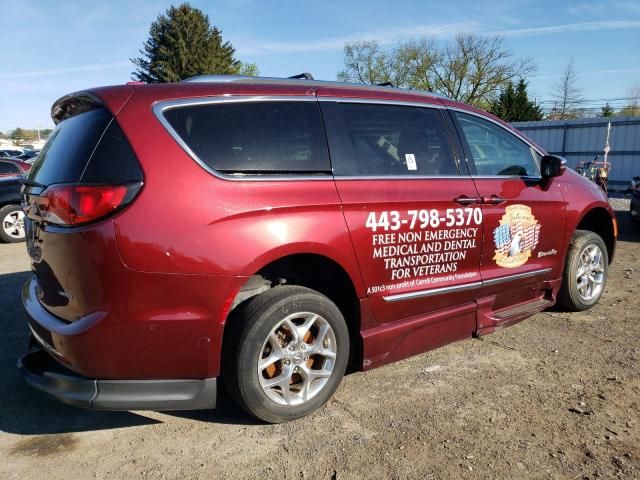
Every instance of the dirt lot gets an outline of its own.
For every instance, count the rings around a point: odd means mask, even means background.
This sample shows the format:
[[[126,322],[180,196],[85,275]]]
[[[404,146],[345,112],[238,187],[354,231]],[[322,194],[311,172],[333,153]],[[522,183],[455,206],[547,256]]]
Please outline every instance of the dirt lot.
[[[26,348],[27,332],[21,316],[19,290],[27,275],[28,264],[23,245],[0,245],[0,328],[4,335],[0,358],[0,479],[168,478],[344,479],[351,478],[435,479],[442,478],[640,478],[640,288],[640,231],[630,225],[626,214],[620,212],[621,235],[616,258],[602,303],[586,314],[546,312],[482,340],[471,339],[377,370],[348,376],[334,398],[324,409],[307,419],[277,426],[258,424],[223,398],[217,411],[166,414],[153,412],[94,412],[64,406],[29,389],[16,374],[15,359]]]

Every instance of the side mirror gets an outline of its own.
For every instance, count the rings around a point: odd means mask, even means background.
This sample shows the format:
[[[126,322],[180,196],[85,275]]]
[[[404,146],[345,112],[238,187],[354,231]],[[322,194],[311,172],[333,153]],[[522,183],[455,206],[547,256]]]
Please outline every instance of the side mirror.
[[[543,179],[548,179],[559,176],[563,174],[565,169],[566,161],[565,159],[559,156],[553,155],[544,155],[541,160],[541,175]]]

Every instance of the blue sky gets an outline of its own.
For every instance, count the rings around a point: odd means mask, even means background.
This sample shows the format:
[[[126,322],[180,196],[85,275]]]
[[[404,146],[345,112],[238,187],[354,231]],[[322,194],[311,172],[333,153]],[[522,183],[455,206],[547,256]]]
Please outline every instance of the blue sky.
[[[588,100],[624,98],[627,88],[640,79],[640,0],[528,1],[490,0],[456,1],[381,0],[347,1],[192,0],[191,5],[202,9],[234,45],[239,59],[257,64],[263,76],[286,76],[305,71],[312,72],[316,78],[332,80],[342,67],[344,43],[352,40],[373,39],[388,47],[399,41],[426,35],[449,39],[459,31],[502,35],[508,48],[518,57],[531,57],[539,68],[530,79],[530,93],[541,101],[550,99],[552,88],[569,59],[573,58],[579,85]],[[48,111],[54,100],[67,93],[92,86],[125,83],[134,69],[128,59],[136,56],[147,36],[151,22],[170,5],[171,1],[0,0],[0,11],[4,20],[0,36],[0,131],[21,127],[52,126]]]

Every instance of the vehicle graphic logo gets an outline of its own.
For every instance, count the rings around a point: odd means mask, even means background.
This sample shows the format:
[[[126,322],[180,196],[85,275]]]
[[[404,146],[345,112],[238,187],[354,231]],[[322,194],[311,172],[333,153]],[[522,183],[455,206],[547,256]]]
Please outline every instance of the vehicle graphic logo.
[[[496,249],[494,259],[499,266],[507,268],[514,268],[525,264],[531,256],[532,252],[538,244],[540,231],[541,226],[533,215],[530,207],[524,205],[516,204],[507,207],[498,227],[493,231],[494,242]]]

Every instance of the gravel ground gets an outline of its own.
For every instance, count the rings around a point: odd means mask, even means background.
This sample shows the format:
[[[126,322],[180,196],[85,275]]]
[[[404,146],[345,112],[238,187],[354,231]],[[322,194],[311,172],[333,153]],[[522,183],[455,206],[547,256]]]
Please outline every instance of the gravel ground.
[[[624,216],[624,212],[629,212],[630,202],[630,198],[622,198],[618,197],[616,198],[610,198],[609,201],[613,209],[619,212]]]
[[[22,382],[15,370],[15,359],[26,347],[27,333],[20,314],[19,291],[29,267],[23,245],[0,245],[0,326],[4,335],[0,358],[0,479],[47,479],[94,478],[158,478],[339,479],[366,478],[417,479],[464,478],[475,479],[516,478],[555,479],[640,478],[640,326],[638,321],[640,268],[640,231],[628,222],[628,200],[616,199],[621,232],[615,261],[602,302],[589,312],[574,314],[547,311],[481,340],[471,339],[372,371],[349,375],[331,402],[311,417],[283,425],[258,424],[223,398],[219,409],[209,412],[160,413],[152,412],[94,412],[64,406],[33,391]]]

